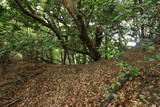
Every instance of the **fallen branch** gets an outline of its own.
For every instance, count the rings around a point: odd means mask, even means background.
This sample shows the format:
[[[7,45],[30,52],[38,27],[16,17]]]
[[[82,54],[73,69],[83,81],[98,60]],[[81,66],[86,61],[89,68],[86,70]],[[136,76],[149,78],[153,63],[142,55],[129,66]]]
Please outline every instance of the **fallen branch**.
[[[127,74],[123,80],[118,80],[118,82],[122,85],[120,85],[114,89],[110,88],[113,89],[108,93],[112,94],[116,94],[119,90],[123,88],[127,81],[128,82],[130,79],[130,77],[133,77],[132,80],[136,77],[131,76],[133,75]],[[101,103],[100,107],[107,107],[111,102],[114,98],[115,97],[110,97],[112,98],[107,98]]]
[[[1,104],[0,105],[2,107],[7,107],[21,100],[22,96],[21,96],[14,98]]]

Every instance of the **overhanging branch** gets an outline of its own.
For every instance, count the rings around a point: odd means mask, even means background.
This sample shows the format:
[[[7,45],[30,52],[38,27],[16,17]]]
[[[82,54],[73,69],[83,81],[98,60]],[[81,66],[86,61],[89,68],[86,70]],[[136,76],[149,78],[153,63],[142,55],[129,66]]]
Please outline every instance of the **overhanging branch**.
[[[75,51],[75,52],[88,55],[88,52],[83,51],[74,49],[71,48],[66,46],[63,40],[61,32],[59,30],[54,22],[50,22],[48,18],[47,20],[44,16],[45,20],[35,15],[34,12],[30,12],[25,9],[24,8],[21,4],[19,0],[12,0],[18,5],[20,9],[25,15],[30,17],[37,21],[48,28],[52,30],[56,35],[58,39],[59,41],[60,39],[61,44],[64,49],[67,49],[71,51]],[[58,20],[62,22],[62,20],[58,19]],[[63,20],[63,24],[66,24],[64,22]]]
[[[46,22],[46,21],[32,13],[31,13],[24,9],[20,2],[18,1],[20,0],[14,0],[12,1],[16,1],[15,2],[19,7],[22,12],[26,15],[31,17],[36,20],[40,23],[49,28],[51,27],[51,25],[47,23]]]

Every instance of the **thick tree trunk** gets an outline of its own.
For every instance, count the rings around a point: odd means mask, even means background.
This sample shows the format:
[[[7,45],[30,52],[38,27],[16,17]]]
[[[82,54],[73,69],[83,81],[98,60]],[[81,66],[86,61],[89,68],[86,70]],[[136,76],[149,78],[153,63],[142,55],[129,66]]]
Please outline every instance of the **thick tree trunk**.
[[[62,35],[58,28],[54,22],[55,21],[52,22],[48,20],[50,19],[48,19],[43,16],[39,17],[41,16],[39,16],[29,9],[28,10],[23,7],[22,5],[23,1],[18,0],[14,0],[15,2],[19,7],[22,12],[26,15],[33,18],[35,20],[39,22],[40,23],[53,31],[58,39],[59,40],[60,40],[62,48],[65,49],[73,51],[79,53],[88,55],[88,52],[80,51],[82,50],[73,49],[69,47],[64,43]],[[65,26],[66,25],[68,27],[64,21],[60,19],[59,19],[62,24],[63,22]],[[42,18],[41,17],[44,17],[45,19],[45,20]],[[29,6],[28,4],[27,7]],[[56,16],[55,18],[57,18]],[[28,11],[29,10],[31,11]]]
[[[79,37],[87,47],[89,51],[90,57],[95,61],[99,60],[100,59],[100,55],[96,49],[96,48],[91,40],[89,39],[86,27],[84,23],[83,19],[81,15],[79,15],[79,20],[76,20],[76,22],[78,29],[80,33]]]
[[[90,39],[88,35],[87,28],[84,21],[82,16],[75,6],[77,4],[74,4],[72,0],[63,0],[64,2],[65,9],[66,7],[69,13],[70,13],[74,20],[77,26],[78,30],[80,33],[79,37],[81,40],[86,46],[88,48],[90,57],[95,61],[99,60],[100,59],[100,55],[97,50],[93,43]]]
[[[44,16],[45,20],[42,18],[38,16],[36,16],[38,15],[33,13],[35,12],[31,12],[33,11],[29,9],[27,10],[23,7],[21,3],[23,3],[19,0],[14,0],[15,2],[19,7],[22,12],[26,15],[31,17],[43,25],[47,27],[53,31],[56,35],[58,39],[58,41],[59,39],[64,50],[65,49],[70,50],[78,53],[85,54],[89,55],[94,61],[96,61],[100,59],[100,55],[96,49],[92,41],[90,40],[88,35],[86,26],[82,16],[75,6],[72,0],[63,0],[64,2],[64,4],[68,11],[70,13],[74,20],[77,26],[78,30],[80,33],[79,37],[83,43],[84,43],[87,48],[88,48],[89,52],[85,52],[67,47],[63,40],[61,32],[59,30],[54,22],[51,22],[46,18]]]

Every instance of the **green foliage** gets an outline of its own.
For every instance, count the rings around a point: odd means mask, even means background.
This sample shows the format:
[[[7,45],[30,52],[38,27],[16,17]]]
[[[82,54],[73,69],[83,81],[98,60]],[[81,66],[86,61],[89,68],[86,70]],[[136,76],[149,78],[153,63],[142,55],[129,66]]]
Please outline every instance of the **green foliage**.
[[[121,62],[117,64],[117,66],[122,67],[128,67],[130,65],[123,61],[119,61]]]
[[[125,72],[120,72],[118,78],[119,76],[119,80],[121,80],[125,79],[126,75],[128,75],[128,74],[132,77],[138,76],[140,74],[139,70],[140,71],[138,68],[134,67],[133,67],[125,62],[123,61],[122,61],[116,65],[122,67],[127,67],[128,70]]]
[[[133,67],[129,67],[128,70],[129,74],[133,77],[137,76],[141,73],[138,71],[141,71],[137,68]]]
[[[117,95],[113,93],[110,93],[106,95],[106,98],[109,99],[117,99]]]
[[[156,59],[156,60],[160,60],[160,53],[158,53],[155,55]]]
[[[83,16],[86,25],[88,26],[87,30],[88,30],[89,37],[94,45],[94,38],[97,25],[103,25],[105,29],[103,36],[102,43],[101,47],[97,49],[101,54],[102,58],[117,58],[122,55],[127,47],[127,43],[131,41],[136,41],[140,39],[141,35],[141,28],[144,27],[145,31],[145,37],[149,37],[158,40],[159,28],[159,20],[158,22],[159,15],[159,11],[156,6],[157,0],[148,0],[141,3],[134,3],[134,0],[121,1],[111,0],[85,0],[80,2],[82,4],[77,6],[78,9]],[[35,56],[35,54],[47,58],[47,54],[52,53],[55,58],[62,60],[63,51],[61,41],[57,39],[55,35],[51,30],[47,28],[42,24],[30,17],[26,15],[22,14],[22,12],[15,2],[6,0],[0,0],[0,40],[8,44],[4,50],[9,48],[10,52],[15,50],[21,52],[26,55],[27,54],[33,54],[30,56]],[[83,50],[88,51],[81,40],[79,38],[79,33],[73,19],[67,10],[64,6],[61,0],[28,0],[28,2],[25,0],[20,3],[25,9],[46,22],[50,21],[53,25],[53,23],[57,26],[57,30],[63,35],[64,43],[70,47],[70,48]],[[69,51],[69,55],[74,57],[80,61],[83,60],[83,57],[77,58],[80,56],[85,56],[87,61],[85,62],[90,62],[89,57],[73,51]],[[155,47],[153,43],[149,44],[144,48],[149,52],[153,52]],[[36,13],[32,12],[27,6],[27,3]],[[131,37],[127,39],[126,35]],[[4,54],[5,52],[0,51]],[[74,62],[79,62],[71,60]],[[124,65],[124,67],[128,65]],[[68,27],[65,26],[68,25]],[[64,38],[67,37],[67,39]]]
[[[155,61],[160,60],[160,53],[156,53],[156,54],[150,57],[146,58],[144,58],[148,61]]]
[[[118,64],[116,65],[122,67],[127,67],[127,70],[123,72],[120,72],[118,76],[118,81],[114,82],[111,84],[111,88],[109,89],[104,90],[106,91],[106,98],[108,99],[112,99],[117,98],[116,94],[111,91],[114,90],[115,90],[122,86],[126,81],[126,80],[130,79],[128,80],[132,80],[133,78],[138,76],[139,74],[140,76],[140,70],[138,68],[134,67],[133,67],[125,62],[123,61],[122,61]]]
[[[124,80],[126,76],[126,73],[124,72],[120,72],[118,76],[118,77],[120,80]]]
[[[146,44],[144,44],[144,50],[147,52],[153,53],[151,52],[155,51],[155,43],[154,42],[150,42]]]
[[[122,84],[119,82],[115,82],[111,84],[112,89],[114,89],[120,86]]]
[[[0,57],[2,57],[9,53],[10,51],[10,50],[5,48],[1,48],[0,51]],[[8,53],[8,51],[9,51],[9,52]]]
[[[104,52],[105,51],[105,55],[104,53],[106,59],[114,58],[118,58],[124,54],[124,51],[120,51],[116,45],[115,43],[109,42],[108,42],[105,47],[105,50],[103,50],[103,49],[100,51]]]

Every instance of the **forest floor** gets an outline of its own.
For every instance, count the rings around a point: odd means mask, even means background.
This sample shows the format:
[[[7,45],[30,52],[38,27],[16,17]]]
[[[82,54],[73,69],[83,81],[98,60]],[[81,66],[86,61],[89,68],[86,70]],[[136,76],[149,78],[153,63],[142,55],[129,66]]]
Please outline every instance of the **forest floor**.
[[[124,71],[127,68],[117,66],[118,63],[123,60],[129,64],[140,69],[140,75],[132,80],[125,83],[123,87],[117,91],[117,99],[113,99],[107,107],[160,107],[160,61],[147,61],[146,58],[152,56],[158,52],[149,53],[145,52],[140,48],[136,47],[127,52],[123,56],[118,59],[101,60],[97,62],[89,64],[83,65],[63,65],[41,64],[29,63],[25,62],[14,64],[10,64],[8,67],[8,72],[0,76],[0,107],[100,107],[100,105],[105,98],[105,89],[110,87],[113,82],[117,81],[119,73]]]

